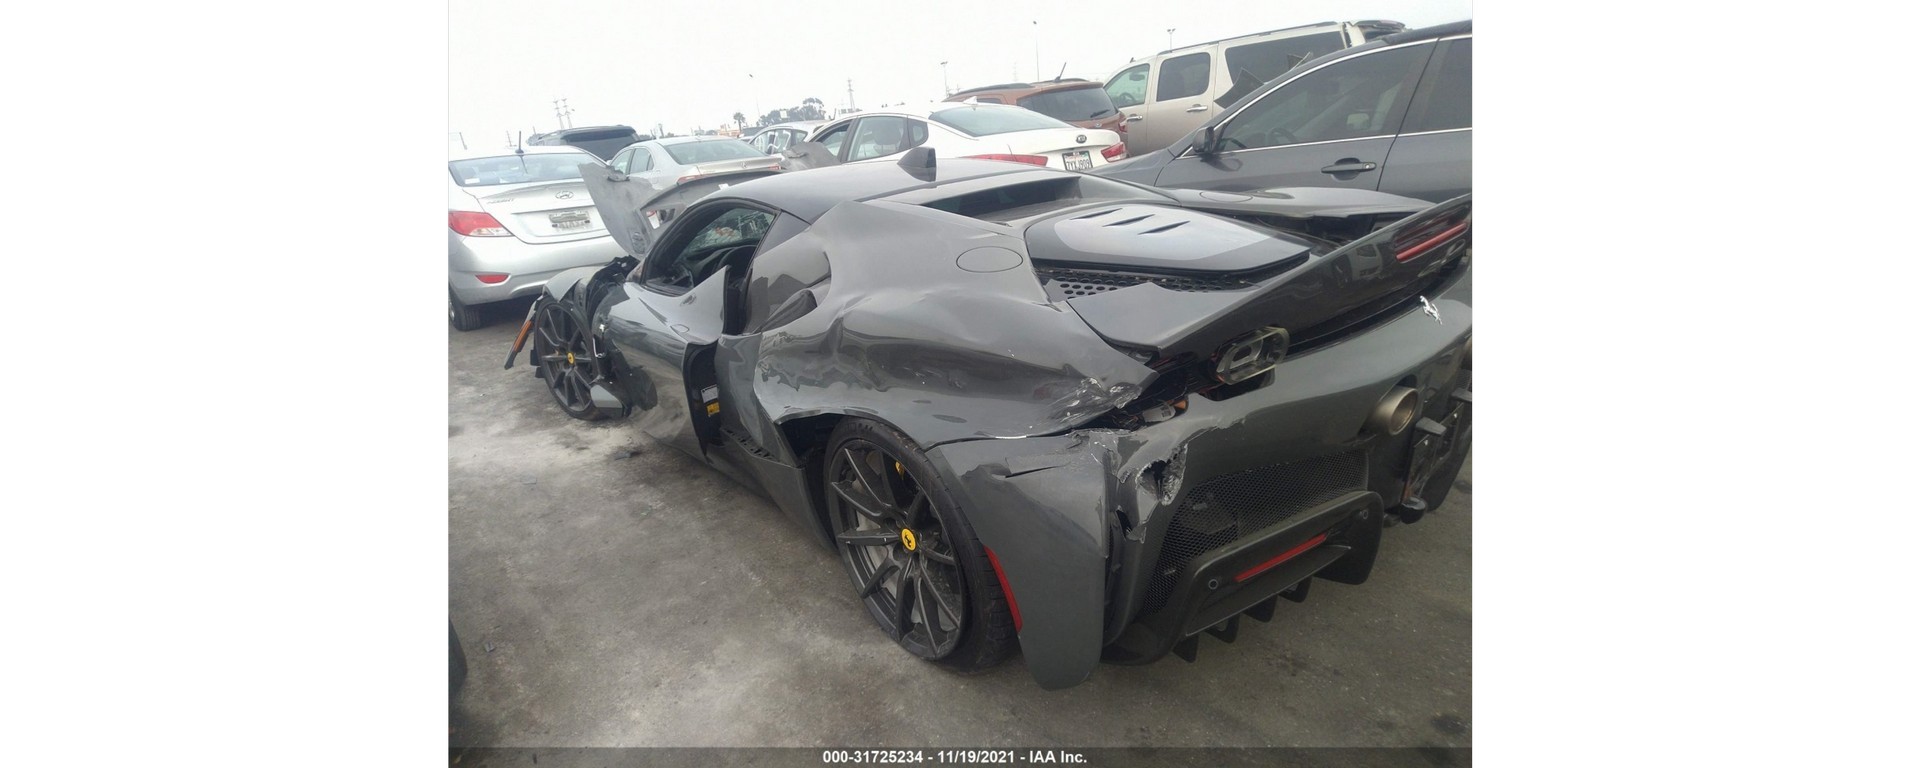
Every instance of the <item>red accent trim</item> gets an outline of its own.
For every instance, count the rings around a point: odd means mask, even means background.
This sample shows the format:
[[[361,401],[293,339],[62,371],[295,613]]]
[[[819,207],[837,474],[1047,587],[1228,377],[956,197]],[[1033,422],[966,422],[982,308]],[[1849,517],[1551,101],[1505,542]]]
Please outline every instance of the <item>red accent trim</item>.
[[[992,549],[983,546],[1006,598],[1010,609],[1017,633],[1022,629],[1022,618],[1010,586],[999,561]]]
[[[1414,258],[1440,244],[1464,232],[1468,225],[1467,222],[1462,222],[1422,242],[1398,252],[1395,257],[1397,261],[1403,262]]]
[[[1242,583],[1293,558],[1322,543],[1327,539],[1327,535],[1322,533],[1291,549],[1261,564],[1242,572],[1234,578],[1236,583]]]
[[[981,155],[966,156],[962,159],[977,159],[994,160],[1023,163],[1040,166],[1048,166],[1048,158],[1044,156],[1019,154],[979,154]]]

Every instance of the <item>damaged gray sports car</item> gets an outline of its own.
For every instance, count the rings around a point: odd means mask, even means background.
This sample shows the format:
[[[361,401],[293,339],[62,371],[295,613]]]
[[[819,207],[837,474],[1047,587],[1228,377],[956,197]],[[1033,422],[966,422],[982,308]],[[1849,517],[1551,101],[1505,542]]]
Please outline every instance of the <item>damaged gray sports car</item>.
[[[898,162],[707,178],[661,191],[601,166],[582,166],[594,201],[629,257],[556,275],[532,309],[506,365],[526,356],[565,413],[580,419],[631,417],[642,431],[765,493],[808,537],[836,551],[873,620],[911,654],[961,671],[984,669],[1018,649],[1042,687],[1081,683],[1099,662],[1145,664],[1172,652],[1191,660],[1203,632],[1231,642],[1243,616],[1269,621],[1281,599],[1303,600],[1314,580],[1358,585],[1369,576],[1387,520],[1411,522],[1442,502],[1471,445],[1471,198],[1437,204],[1360,190],[1298,189],[1252,194],[1159,190],[1092,176],[999,161],[942,159],[919,147]]]

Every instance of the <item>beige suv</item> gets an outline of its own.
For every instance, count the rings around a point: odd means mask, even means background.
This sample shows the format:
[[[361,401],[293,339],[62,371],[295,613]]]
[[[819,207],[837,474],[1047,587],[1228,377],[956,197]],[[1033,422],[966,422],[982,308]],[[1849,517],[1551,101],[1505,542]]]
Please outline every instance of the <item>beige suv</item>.
[[[1135,156],[1166,147],[1195,129],[1236,100],[1308,59],[1357,45],[1407,28],[1397,21],[1327,22],[1242,36],[1168,50],[1120,69],[1106,81],[1105,90],[1126,121],[1128,152]]]

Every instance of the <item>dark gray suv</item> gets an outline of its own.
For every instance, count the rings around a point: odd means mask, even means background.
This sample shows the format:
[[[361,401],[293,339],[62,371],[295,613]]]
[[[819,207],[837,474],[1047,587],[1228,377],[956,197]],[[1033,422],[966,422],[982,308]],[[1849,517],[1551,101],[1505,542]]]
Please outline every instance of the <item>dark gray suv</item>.
[[[1388,35],[1370,43],[1309,60],[1237,102],[1171,147],[1093,170],[1095,174],[1162,187],[1241,191],[1304,186],[1361,188],[1439,202],[1471,191],[1471,20]]]

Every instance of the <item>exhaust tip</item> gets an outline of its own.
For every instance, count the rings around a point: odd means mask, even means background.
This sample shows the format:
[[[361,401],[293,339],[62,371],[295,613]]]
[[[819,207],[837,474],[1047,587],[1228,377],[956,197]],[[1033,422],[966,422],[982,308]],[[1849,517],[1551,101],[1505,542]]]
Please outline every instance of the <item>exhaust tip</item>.
[[[1398,386],[1389,391],[1378,403],[1368,417],[1365,427],[1372,432],[1393,435],[1401,433],[1412,423],[1418,411],[1418,394],[1413,388]]]

